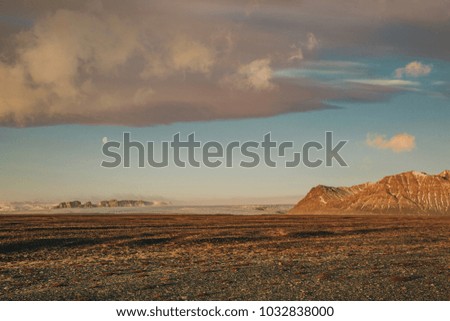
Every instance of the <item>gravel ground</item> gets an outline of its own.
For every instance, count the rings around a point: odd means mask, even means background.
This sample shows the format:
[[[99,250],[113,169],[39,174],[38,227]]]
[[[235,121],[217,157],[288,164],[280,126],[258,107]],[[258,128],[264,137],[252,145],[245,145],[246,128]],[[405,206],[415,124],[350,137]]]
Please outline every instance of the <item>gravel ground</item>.
[[[0,300],[449,300],[450,217],[426,216],[315,216],[271,215],[249,216],[205,215],[0,215]]]

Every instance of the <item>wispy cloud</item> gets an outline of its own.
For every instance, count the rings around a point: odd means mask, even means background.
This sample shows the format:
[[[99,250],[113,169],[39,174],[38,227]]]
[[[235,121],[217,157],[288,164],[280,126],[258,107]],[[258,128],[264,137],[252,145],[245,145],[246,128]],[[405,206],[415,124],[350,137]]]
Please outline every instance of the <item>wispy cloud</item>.
[[[388,149],[393,151],[397,153],[404,152],[409,152],[415,149],[416,145],[415,140],[415,136],[411,135],[407,133],[401,133],[395,135],[390,138],[387,138],[386,135],[372,134],[368,134],[366,140],[366,144],[371,147],[379,149]]]
[[[306,47],[309,51],[313,51],[317,49],[319,45],[319,42],[315,35],[312,33],[308,33],[307,36],[307,42]]]
[[[396,79],[349,79],[348,82],[358,83],[368,85],[378,86],[395,87],[399,87],[417,86],[421,85],[417,82],[410,81],[406,80]]]
[[[302,61],[304,58],[303,50],[300,48],[295,47],[297,46],[293,46],[294,51],[290,54],[288,60],[289,62],[294,61]]]

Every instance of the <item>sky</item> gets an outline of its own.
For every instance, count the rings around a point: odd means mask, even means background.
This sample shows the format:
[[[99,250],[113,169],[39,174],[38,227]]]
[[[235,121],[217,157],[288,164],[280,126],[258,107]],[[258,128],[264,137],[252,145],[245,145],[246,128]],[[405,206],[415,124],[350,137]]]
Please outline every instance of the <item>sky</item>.
[[[176,203],[203,204],[254,203],[293,203],[317,184],[348,185],[377,180],[387,175],[410,170],[438,173],[450,167],[450,1],[385,0],[299,1],[236,1],[232,0],[188,1],[56,1],[6,1],[0,1],[0,201],[35,201],[96,200],[108,198],[134,198],[167,200]],[[134,153],[131,168],[106,169],[100,166],[105,157],[102,153],[103,142],[121,140],[123,132],[129,132],[133,140],[158,144],[169,140],[178,132],[183,139],[192,132],[203,143],[213,140],[226,144],[232,141],[261,141],[268,131],[277,142],[292,141],[298,147],[311,140],[323,143],[326,131],[333,131],[335,141],[348,140],[341,154],[349,166],[308,168],[302,165],[294,168],[258,166],[254,168],[239,168],[239,158],[232,168],[178,168],[172,163],[166,168],[139,167]]]

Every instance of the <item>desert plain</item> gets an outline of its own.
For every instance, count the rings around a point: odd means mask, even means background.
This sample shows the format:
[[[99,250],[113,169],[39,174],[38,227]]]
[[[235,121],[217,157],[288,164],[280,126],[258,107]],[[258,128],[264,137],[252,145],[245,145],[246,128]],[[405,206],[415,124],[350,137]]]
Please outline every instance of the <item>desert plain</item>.
[[[118,215],[98,214],[52,215],[0,215],[0,300],[449,300],[450,228],[450,216],[329,215],[194,215],[122,214]]]

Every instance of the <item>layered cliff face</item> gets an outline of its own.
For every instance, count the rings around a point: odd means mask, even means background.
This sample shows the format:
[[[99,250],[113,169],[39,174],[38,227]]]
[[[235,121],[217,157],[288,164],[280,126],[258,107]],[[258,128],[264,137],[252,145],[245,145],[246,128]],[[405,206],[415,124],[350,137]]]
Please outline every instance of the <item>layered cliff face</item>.
[[[366,213],[405,214],[450,214],[450,171],[446,170],[437,175],[430,175],[420,172],[412,171],[386,177],[375,183],[367,183],[350,187],[332,187],[320,185],[312,189],[289,213],[296,214],[315,214]]]

